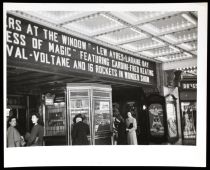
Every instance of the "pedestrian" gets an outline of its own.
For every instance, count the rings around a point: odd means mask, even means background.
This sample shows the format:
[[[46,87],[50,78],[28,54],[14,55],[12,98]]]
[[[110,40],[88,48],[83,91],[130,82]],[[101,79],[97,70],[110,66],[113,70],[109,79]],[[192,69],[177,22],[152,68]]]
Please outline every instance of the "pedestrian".
[[[127,115],[128,116],[126,120],[126,124],[127,138],[127,144],[130,145],[135,145],[139,144],[137,142],[137,134],[136,136],[137,124],[136,119],[132,116],[131,112],[128,112]]]
[[[88,134],[89,136],[90,132],[88,124],[84,123],[83,120],[83,116],[82,118],[81,114],[77,114],[79,115],[76,115],[74,119],[74,123],[72,131],[72,145],[89,145],[89,142],[87,136]]]
[[[119,116],[118,120],[120,120],[119,124],[118,125],[118,137],[117,144],[120,145],[126,145],[126,127],[124,118],[120,115]]]
[[[16,117],[12,116],[8,118],[8,124],[9,126],[7,130],[7,147],[19,147],[24,146],[25,142],[24,144],[24,140],[23,136],[20,135],[19,131],[15,128],[17,124],[17,120]]]
[[[44,129],[42,125],[41,118],[40,120],[40,115],[38,113],[34,113],[33,115],[32,113],[32,119],[31,117],[32,123],[35,125],[32,128],[31,133],[26,132],[25,138],[27,141],[27,146],[41,146],[43,145],[43,141]]]

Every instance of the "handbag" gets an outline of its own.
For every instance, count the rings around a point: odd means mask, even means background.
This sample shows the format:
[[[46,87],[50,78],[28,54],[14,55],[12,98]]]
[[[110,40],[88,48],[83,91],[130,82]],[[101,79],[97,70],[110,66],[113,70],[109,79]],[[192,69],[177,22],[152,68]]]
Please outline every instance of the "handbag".
[[[26,143],[24,139],[25,138],[20,138],[20,143],[22,147],[26,145]]]
[[[133,127],[133,123],[130,123],[128,129],[134,128]]]

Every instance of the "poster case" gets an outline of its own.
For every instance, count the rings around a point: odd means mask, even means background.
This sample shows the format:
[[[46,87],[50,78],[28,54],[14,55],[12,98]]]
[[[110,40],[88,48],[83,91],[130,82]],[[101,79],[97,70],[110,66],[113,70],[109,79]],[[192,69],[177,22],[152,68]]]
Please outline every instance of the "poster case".
[[[165,103],[165,99],[164,97],[157,94],[152,94],[147,97],[147,110],[149,122],[149,142],[152,144],[158,144],[163,143],[167,141],[167,131],[166,116]]]
[[[168,141],[171,143],[173,143],[177,141],[179,137],[178,136],[178,129],[177,118],[177,114],[176,99],[174,95],[168,94],[170,95],[165,96],[166,106],[167,125],[168,131]]]
[[[55,94],[51,95],[48,92],[47,95],[44,96],[44,114],[45,136],[65,136],[66,134],[66,108],[65,97],[63,93],[62,97],[58,97]],[[62,100],[57,100],[57,98],[62,98]],[[50,102],[48,102],[49,100],[50,98]]]
[[[64,135],[66,134],[65,125],[65,103],[63,102],[59,103],[54,103],[54,104],[49,106],[45,106],[46,110],[45,119],[45,136],[59,136]]]
[[[66,140],[67,142],[66,135],[67,137],[66,132],[67,132],[66,127],[66,110],[65,93],[59,94],[55,93],[55,94],[46,93],[48,94],[43,95],[43,102],[44,100],[42,107],[43,112],[44,128],[44,141],[46,146],[57,145],[66,145]]]
[[[77,114],[81,114],[83,117],[83,121],[89,126],[90,134],[88,137],[89,143],[91,145],[110,145],[113,143],[112,134],[112,103],[111,99],[112,95],[111,86],[107,85],[96,84],[84,83],[67,83],[67,117],[68,123],[68,144],[71,145],[72,143],[72,135],[71,135],[74,124],[74,118]]]
[[[182,124],[182,130],[183,140],[192,140],[195,141],[188,144],[194,144],[195,146],[196,136],[196,102],[194,101],[182,101],[181,104],[181,108]]]

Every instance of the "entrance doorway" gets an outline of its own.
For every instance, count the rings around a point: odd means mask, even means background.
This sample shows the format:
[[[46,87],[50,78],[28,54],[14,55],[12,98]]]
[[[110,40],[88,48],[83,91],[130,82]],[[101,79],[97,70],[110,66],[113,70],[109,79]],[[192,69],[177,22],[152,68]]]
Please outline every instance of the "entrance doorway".
[[[31,125],[30,114],[33,108],[39,108],[41,100],[41,96],[49,92],[53,94],[63,94],[58,97],[63,97],[62,101],[57,101],[56,103],[61,102],[54,107],[58,109],[62,109],[62,112],[64,120],[63,124],[59,123],[55,126],[46,127],[47,124],[45,120],[45,131],[48,128],[48,132],[46,132],[52,136],[46,136],[46,145],[66,145],[70,144],[70,138],[68,141],[67,135],[71,136],[69,130],[62,127],[66,126],[68,120],[67,113],[70,113],[70,110],[68,110],[70,103],[67,102],[67,93],[65,92],[66,84],[71,83],[78,83],[99,84],[111,87],[112,91],[112,95],[109,96],[111,101],[109,102],[110,108],[111,113],[112,111],[112,103],[119,103],[119,111],[121,116],[125,120],[128,111],[132,111],[135,116],[137,120],[138,128],[138,140],[139,144],[147,144],[147,125],[148,121],[147,116],[144,110],[142,109],[145,102],[143,87],[139,87],[139,85],[131,82],[121,82],[105,79],[101,77],[92,77],[84,76],[80,74],[63,74],[48,72],[40,72],[40,70],[30,70],[26,68],[22,68],[10,67],[8,65],[7,70],[7,86],[7,91],[11,94],[20,94],[24,96],[39,96],[35,98],[30,97],[30,101],[29,106],[26,104],[24,104],[27,120],[26,124],[28,124],[26,129],[31,130]],[[101,93],[98,93],[96,97],[91,96],[95,100],[88,101],[92,108],[96,110],[97,106],[107,102],[106,101],[107,98],[102,96],[100,98]],[[59,141],[56,141],[58,137],[53,138],[53,133],[56,128],[59,129]],[[95,144],[101,144],[104,139],[100,137],[100,133],[97,133],[98,140],[95,140]],[[97,121],[90,117],[90,123],[92,130],[94,128],[91,122],[94,122],[97,127]],[[92,114],[99,115],[103,115],[97,111]],[[42,109],[42,114],[45,109],[47,115],[47,107]],[[107,143],[112,143],[110,142],[111,139],[103,142]],[[106,115],[105,113],[102,119],[106,119]],[[95,131],[91,133],[93,137],[93,134],[97,132]],[[49,110],[50,114],[54,110]],[[34,105],[30,104],[33,100]],[[126,144],[125,139],[122,143]],[[109,120],[112,121],[112,115]],[[22,109],[21,112],[25,112]],[[21,119],[25,119],[22,116]],[[61,140],[60,141],[61,136],[63,136]]]
[[[148,144],[148,116],[146,110],[144,110],[143,106],[145,105],[146,101],[144,92],[142,88],[140,87],[127,87],[129,88],[113,89],[112,97],[114,106],[118,108],[119,110],[119,112],[122,117],[124,121],[127,117],[127,112],[131,112],[134,118],[136,118],[137,122],[137,131],[136,129],[138,144]],[[126,138],[126,134],[123,133],[123,136],[121,136],[122,139],[117,143],[120,145],[126,145],[127,143]]]

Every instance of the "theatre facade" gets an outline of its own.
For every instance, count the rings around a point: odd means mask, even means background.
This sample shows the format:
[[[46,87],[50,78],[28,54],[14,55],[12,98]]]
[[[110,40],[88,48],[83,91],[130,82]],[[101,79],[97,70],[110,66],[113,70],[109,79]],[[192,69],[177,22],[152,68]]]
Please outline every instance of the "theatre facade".
[[[44,146],[57,145],[72,145],[71,133],[72,129],[73,119],[76,114],[82,114],[85,122],[89,125],[90,133],[88,137],[90,145],[114,145],[115,143],[113,124],[115,113],[117,109],[124,120],[128,111],[131,111],[137,121],[137,137],[139,145],[160,144],[183,144],[181,139],[186,139],[186,133],[184,133],[182,109],[180,107],[186,108],[190,102],[196,102],[196,89],[192,94],[194,97],[189,101],[185,97],[186,89],[182,89],[174,84],[169,84],[168,74],[163,71],[161,63],[133,55],[102,44],[72,35],[55,25],[37,21],[36,19],[8,12],[6,16],[6,58],[7,64],[6,68],[7,88],[7,116],[15,115],[18,119],[18,128],[21,134],[23,135],[32,128],[31,118],[31,114],[38,112],[41,116],[44,122]],[[180,75],[175,75],[171,82],[177,81],[182,83],[182,87],[187,87],[183,85],[184,80],[179,79]],[[195,132],[191,137],[195,141]],[[196,109],[193,103],[192,109]],[[127,144],[125,141],[120,144]],[[195,118],[196,113],[193,113]]]

